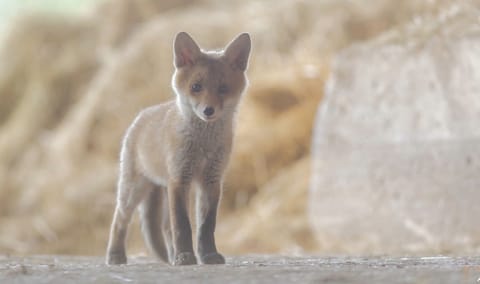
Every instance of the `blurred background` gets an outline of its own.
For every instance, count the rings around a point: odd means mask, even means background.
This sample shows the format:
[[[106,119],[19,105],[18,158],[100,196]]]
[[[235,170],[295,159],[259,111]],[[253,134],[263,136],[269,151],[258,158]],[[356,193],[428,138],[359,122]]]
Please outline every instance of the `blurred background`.
[[[0,0],[0,254],[59,254],[102,255],[105,251],[114,205],[120,143],[123,133],[137,113],[144,107],[171,99],[172,41],[178,31],[188,31],[204,49],[221,48],[240,32],[249,32],[254,43],[249,70],[250,86],[239,110],[235,146],[226,180],[217,231],[218,249],[230,255],[252,253],[307,254],[473,254],[480,250],[479,208],[480,187],[480,0],[299,0],[104,0],[34,1]],[[129,254],[146,253],[136,215],[130,231]]]

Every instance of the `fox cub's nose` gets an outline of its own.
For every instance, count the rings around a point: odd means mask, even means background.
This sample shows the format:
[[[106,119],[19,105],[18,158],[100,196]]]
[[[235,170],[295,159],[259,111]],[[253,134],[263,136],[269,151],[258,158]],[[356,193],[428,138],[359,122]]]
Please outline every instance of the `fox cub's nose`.
[[[207,117],[213,115],[215,111],[213,107],[207,107],[204,109],[204,113]]]

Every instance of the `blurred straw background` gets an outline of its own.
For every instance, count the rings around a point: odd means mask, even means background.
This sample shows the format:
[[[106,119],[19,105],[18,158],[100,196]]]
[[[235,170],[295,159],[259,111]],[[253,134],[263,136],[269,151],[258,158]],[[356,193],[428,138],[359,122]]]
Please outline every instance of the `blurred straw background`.
[[[0,253],[24,254],[41,253],[99,255],[104,253],[114,204],[120,141],[125,129],[141,108],[173,98],[169,83],[172,72],[172,39],[178,31],[188,31],[205,49],[222,47],[239,32],[251,32],[254,46],[249,70],[250,86],[239,111],[235,147],[226,181],[217,233],[219,246],[227,254],[256,253],[304,253],[321,252],[324,248],[316,242],[307,219],[307,203],[310,178],[310,147],[314,117],[329,74],[331,60],[341,49],[372,38],[425,15],[436,15],[449,8],[455,0],[420,1],[414,0],[333,1],[241,0],[116,0],[92,1],[5,1],[0,7],[2,41],[0,47]],[[144,253],[136,219],[129,238],[129,253]],[[17,6],[26,2],[27,8]]]

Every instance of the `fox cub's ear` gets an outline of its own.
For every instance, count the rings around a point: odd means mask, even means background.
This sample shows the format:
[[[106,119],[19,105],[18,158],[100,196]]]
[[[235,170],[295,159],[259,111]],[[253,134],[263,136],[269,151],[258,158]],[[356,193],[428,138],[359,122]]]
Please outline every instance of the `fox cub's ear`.
[[[242,71],[246,70],[248,63],[249,54],[251,49],[251,41],[250,37],[248,33],[242,33],[229,44],[228,45],[225,50],[224,55],[231,64],[234,69],[238,69]]]
[[[176,35],[174,42],[174,65],[178,68],[186,66],[190,66],[194,64],[198,57],[202,53],[200,49],[193,39],[185,32],[181,32]]]

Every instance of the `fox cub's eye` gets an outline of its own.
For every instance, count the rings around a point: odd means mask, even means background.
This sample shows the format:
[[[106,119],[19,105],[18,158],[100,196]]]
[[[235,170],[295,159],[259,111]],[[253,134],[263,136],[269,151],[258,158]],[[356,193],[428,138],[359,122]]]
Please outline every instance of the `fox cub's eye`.
[[[198,93],[198,92],[202,91],[202,85],[200,83],[196,83],[192,85],[191,88],[192,92]]]
[[[225,85],[220,85],[218,89],[218,93],[222,95],[226,94],[228,91],[228,87]]]

